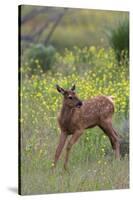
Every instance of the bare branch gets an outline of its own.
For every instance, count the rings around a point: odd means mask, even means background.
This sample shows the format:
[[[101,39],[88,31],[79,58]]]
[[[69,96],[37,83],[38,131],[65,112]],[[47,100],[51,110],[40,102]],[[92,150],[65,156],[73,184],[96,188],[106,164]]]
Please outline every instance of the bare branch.
[[[36,9],[37,8],[34,9],[26,15],[22,17],[21,18],[21,24],[23,24],[30,20],[37,15],[47,11],[48,9],[48,7],[42,7],[44,8]]]
[[[21,40],[24,40],[29,42],[33,42],[34,40],[35,39],[31,36],[27,35],[21,35]]]
[[[46,30],[50,24],[50,22],[54,24],[53,25],[44,42],[45,44],[49,44],[48,43],[53,33],[63,17],[66,13],[66,10],[67,12],[68,8],[66,8],[63,10],[64,11],[60,13],[57,15],[58,14],[54,15],[50,16],[52,15],[50,15],[47,20],[48,21],[43,22],[45,23],[43,24],[38,28],[36,29],[32,35],[23,35],[21,36],[21,40],[25,40],[29,42],[33,42],[39,38],[42,33],[42,32]]]
[[[53,25],[49,33],[44,42],[46,44],[48,44],[49,41],[54,32],[61,20],[68,10],[68,8],[64,8],[64,11],[58,15],[58,16],[55,23]]]
[[[59,16],[54,16],[56,15],[48,17],[47,21],[43,22],[45,23],[41,25],[42,26],[38,28],[33,35],[35,38],[35,36],[39,37],[44,30],[51,24],[49,23],[55,21],[58,17]]]

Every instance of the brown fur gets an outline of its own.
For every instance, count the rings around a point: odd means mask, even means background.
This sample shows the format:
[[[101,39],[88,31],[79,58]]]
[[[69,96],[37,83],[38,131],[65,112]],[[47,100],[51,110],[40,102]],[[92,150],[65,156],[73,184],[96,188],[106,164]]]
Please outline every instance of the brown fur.
[[[114,106],[113,97],[109,96],[98,96],[88,100],[81,102],[74,92],[75,86],[73,86],[71,90],[64,90],[64,89],[57,86],[57,90],[64,95],[62,108],[58,118],[58,122],[61,130],[61,134],[59,144],[56,150],[54,162],[54,166],[55,166],[58,159],[65,144],[68,135],[72,135],[67,145],[67,149],[66,153],[64,166],[66,170],[66,168],[69,154],[69,152],[72,146],[78,139],[83,133],[84,129],[91,128],[97,126],[99,126],[109,138],[113,149],[115,150],[116,156],[118,159],[119,155],[119,140],[117,132],[113,129],[112,124],[112,116],[114,112]]]

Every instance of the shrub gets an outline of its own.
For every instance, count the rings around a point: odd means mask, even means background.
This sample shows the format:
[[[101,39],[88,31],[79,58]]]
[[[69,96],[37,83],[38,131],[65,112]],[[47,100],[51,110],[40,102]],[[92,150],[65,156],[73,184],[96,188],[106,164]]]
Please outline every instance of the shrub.
[[[129,21],[127,20],[123,20],[125,21],[120,22],[117,28],[115,28],[108,30],[107,34],[108,36],[111,47],[115,50],[117,60],[119,61],[125,59],[126,56],[129,57]]]
[[[45,72],[50,69],[51,69],[52,65],[54,62],[55,57],[55,53],[56,51],[54,47],[50,45],[51,46],[45,46],[42,44],[32,44],[30,48],[27,50],[26,55],[26,60],[28,60],[28,64],[31,70],[30,70],[32,74],[36,73],[39,67],[44,72]]]

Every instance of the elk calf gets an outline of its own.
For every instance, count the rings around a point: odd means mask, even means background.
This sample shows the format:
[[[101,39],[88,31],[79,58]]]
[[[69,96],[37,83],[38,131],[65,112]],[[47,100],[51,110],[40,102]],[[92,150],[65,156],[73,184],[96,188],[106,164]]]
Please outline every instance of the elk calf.
[[[57,91],[61,93],[63,96],[63,103],[61,111],[58,118],[58,122],[60,127],[61,133],[58,146],[56,150],[53,166],[56,166],[56,163],[59,158],[59,157],[67,139],[68,135],[72,135],[66,146],[66,153],[65,157],[64,168],[67,169],[67,164],[70,150],[72,146],[79,138],[83,133],[84,129],[93,128],[91,127],[99,126],[108,137],[111,143],[112,147],[115,152],[116,159],[117,158],[119,158],[119,151],[120,146],[119,141],[119,137],[117,133],[113,127],[112,126],[112,116],[114,112],[114,108],[113,97],[109,96],[98,96],[88,100],[82,101],[76,96],[75,89],[75,84],[70,90],[66,90],[62,88],[58,85],[56,85]]]

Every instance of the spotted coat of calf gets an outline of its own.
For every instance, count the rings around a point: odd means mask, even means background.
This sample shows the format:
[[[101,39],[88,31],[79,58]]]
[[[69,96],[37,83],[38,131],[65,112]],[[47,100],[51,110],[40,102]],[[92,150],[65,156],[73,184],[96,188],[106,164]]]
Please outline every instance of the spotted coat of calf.
[[[58,146],[57,147],[54,160],[53,167],[57,166],[56,165],[57,160],[58,160],[62,150],[68,137],[68,135],[72,135],[66,146],[66,153],[65,157],[64,168],[67,169],[67,164],[70,150],[72,146],[78,139],[83,133],[85,129],[91,128],[97,126],[99,126],[108,137],[115,152],[116,158],[119,158],[120,155],[119,150],[120,152],[119,136],[117,132],[115,130],[112,125],[112,118],[114,111],[114,106],[113,97],[111,96],[105,96],[103,95],[94,97],[88,100],[82,101],[78,98],[75,92],[75,84],[70,90],[66,90],[62,88],[58,85],[56,85],[57,90],[63,95],[63,102],[61,110],[58,117],[58,121],[61,132]]]

